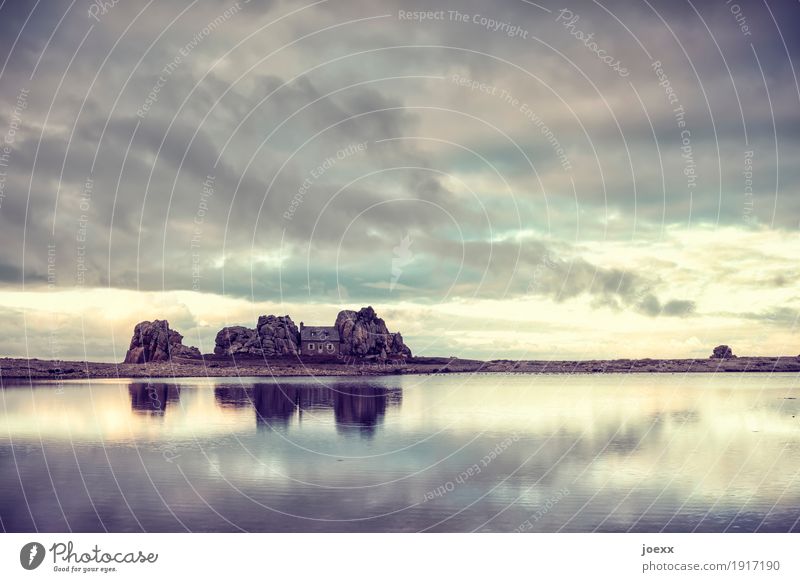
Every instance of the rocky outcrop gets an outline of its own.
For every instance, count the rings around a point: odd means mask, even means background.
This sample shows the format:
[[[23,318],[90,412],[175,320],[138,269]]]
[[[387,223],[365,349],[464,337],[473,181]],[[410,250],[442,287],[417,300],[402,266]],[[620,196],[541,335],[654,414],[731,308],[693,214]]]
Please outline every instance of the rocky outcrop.
[[[393,356],[411,357],[411,350],[404,344],[401,334],[389,332],[384,321],[378,317],[373,308],[369,306],[358,311],[344,310],[338,314],[335,325],[340,337],[342,354],[362,357],[373,356],[383,359]]]
[[[736,358],[732,351],[730,347],[726,345],[720,345],[715,347],[710,358],[713,359],[727,359]]]
[[[265,356],[295,355],[299,352],[300,338],[300,333],[298,328],[289,316],[263,315],[259,317],[257,324],[257,332],[260,339],[263,352]]]
[[[214,353],[217,355],[242,355],[261,356],[262,354],[260,341],[256,330],[243,327],[244,326],[233,326],[224,328],[216,334]]]
[[[183,343],[184,336],[174,330],[169,330],[169,352],[171,357],[194,358],[201,358],[202,356],[200,351],[197,347],[191,346],[185,346]]]
[[[175,330],[170,330],[168,320],[154,320],[153,322],[147,321],[140,322],[136,325],[124,363],[139,364],[150,362],[167,361],[174,357],[180,357],[201,358],[199,348],[183,346],[183,336]]]
[[[225,327],[216,334],[214,354],[220,356],[269,357],[296,355],[300,353],[300,332],[290,316],[263,315],[258,318],[256,329],[239,326]],[[396,357],[411,357],[411,351],[404,343],[400,333],[393,333],[388,330],[384,321],[378,317],[372,307],[365,307],[358,311],[344,310],[339,313],[335,325],[341,340],[341,354],[358,357],[385,359]],[[137,323],[124,363],[140,363],[168,361],[172,358],[201,358],[200,350],[183,345],[183,336],[175,330],[171,330],[166,319]]]
[[[236,326],[223,328],[216,336],[214,354],[221,355],[265,356],[269,357],[289,355],[295,355],[299,352],[300,331],[289,316],[261,315],[258,320],[256,329],[252,329],[241,326]]]
[[[412,355],[410,348],[404,344],[402,336],[400,332],[395,332],[393,335],[394,337],[391,348],[390,354],[402,355],[404,357],[411,357]]]

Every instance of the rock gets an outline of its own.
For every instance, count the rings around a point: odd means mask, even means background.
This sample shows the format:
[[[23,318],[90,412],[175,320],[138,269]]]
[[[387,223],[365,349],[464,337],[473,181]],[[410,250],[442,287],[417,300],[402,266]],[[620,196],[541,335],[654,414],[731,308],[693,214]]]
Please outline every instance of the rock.
[[[402,336],[400,332],[395,332],[393,342],[389,353],[402,355],[405,357],[411,357],[411,353],[410,349],[404,343]]]
[[[175,330],[170,330],[168,320],[154,320],[153,322],[147,321],[140,322],[136,325],[124,363],[137,364],[160,361],[168,361],[172,357],[201,357],[199,349],[195,347],[189,347],[182,344],[183,336]]]
[[[187,346],[183,345],[183,336],[178,332],[170,329],[169,334],[170,357],[197,358],[201,358],[202,354],[198,348],[193,346]]]
[[[264,347],[266,353],[268,347],[275,351],[272,355],[295,355],[299,352],[300,338],[300,333],[298,328],[289,315],[280,316],[270,315],[263,315],[258,318],[257,326],[258,334]]]
[[[228,326],[219,331],[215,339],[214,354],[221,356],[235,355],[257,357],[264,356],[268,357],[296,355],[300,352],[300,332],[290,316],[261,315],[255,329],[239,326]],[[346,310],[339,312],[335,326],[340,335],[343,355],[373,358],[384,360],[394,357],[411,357],[411,351],[404,343],[400,333],[391,333],[382,319],[378,317],[372,307],[365,307],[358,311]],[[167,320],[156,320],[152,322],[147,321],[137,324],[124,363],[140,363],[160,361],[167,361],[172,357],[201,358],[198,348],[183,346],[183,336],[175,330],[170,330]]]
[[[214,354],[219,355],[240,355],[273,357],[273,356],[296,355],[299,350],[299,330],[289,316],[261,315],[258,320],[256,329],[252,329],[241,326],[233,326],[224,328],[216,335]]]
[[[223,328],[216,334],[214,353],[217,355],[247,355],[258,356],[262,355],[261,345],[256,330],[246,328],[242,326],[232,326]]]
[[[393,356],[411,357],[411,351],[403,342],[401,334],[389,332],[384,321],[378,316],[370,305],[357,312],[350,310],[343,310],[338,314],[335,325],[340,337],[341,345],[341,354],[364,357],[373,356],[383,359]]]
[[[720,345],[715,347],[711,356],[709,357],[712,359],[727,359],[736,358],[732,351],[730,347],[726,345]]]

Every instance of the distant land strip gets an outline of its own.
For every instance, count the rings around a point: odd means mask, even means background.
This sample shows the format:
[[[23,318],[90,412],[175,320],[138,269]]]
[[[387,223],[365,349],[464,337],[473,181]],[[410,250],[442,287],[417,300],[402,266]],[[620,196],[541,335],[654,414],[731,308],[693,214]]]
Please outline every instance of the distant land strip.
[[[370,359],[328,357],[295,355],[284,357],[258,358],[242,358],[218,356],[206,356],[199,360],[195,358],[173,358],[168,361],[151,362],[144,364],[122,364],[78,361],[61,361],[34,359],[0,358],[0,380],[15,379],[49,379],[53,381],[122,378],[241,377],[338,376],[366,376],[416,374],[480,373],[503,374],[584,374],[637,373],[763,373],[800,372],[800,358],[793,356],[767,357],[742,357],[719,359],[626,359],[604,360],[494,360],[486,361],[456,358],[434,357],[414,357],[381,361]]]

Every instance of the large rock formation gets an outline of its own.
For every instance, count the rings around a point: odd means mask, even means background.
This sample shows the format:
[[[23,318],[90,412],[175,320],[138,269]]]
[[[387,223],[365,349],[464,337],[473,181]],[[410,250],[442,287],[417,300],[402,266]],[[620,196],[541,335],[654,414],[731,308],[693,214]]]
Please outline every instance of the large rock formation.
[[[200,350],[196,347],[183,345],[183,338],[185,337],[175,330],[169,330],[169,353],[171,357],[196,358],[201,358],[202,356]]]
[[[223,327],[216,335],[214,353],[217,355],[246,355],[259,356],[262,354],[260,341],[256,330],[246,328],[242,326]]]
[[[215,341],[214,354],[221,356],[231,356],[270,357],[300,354],[300,332],[290,316],[261,315],[258,319],[256,329],[239,326],[226,327],[218,332]],[[370,357],[382,359],[393,357],[411,357],[411,350],[404,344],[401,334],[389,332],[384,321],[378,317],[372,307],[365,307],[358,311],[344,310],[339,313],[335,325],[341,340],[341,354],[359,357]],[[183,336],[175,330],[171,330],[166,319],[137,323],[124,363],[142,363],[168,360],[175,357],[201,358],[200,350],[183,345]]]
[[[146,321],[141,322],[136,325],[124,363],[137,364],[160,361],[168,361],[172,357],[201,357],[199,349],[195,347],[189,347],[182,344],[183,336],[175,330],[170,330],[168,320],[154,320],[154,322]]]
[[[345,355],[362,356],[376,356],[382,359],[392,356],[411,357],[411,351],[403,342],[401,334],[389,332],[384,321],[378,317],[373,308],[369,306],[358,311],[344,310],[338,314],[335,325],[341,339],[341,353]]]
[[[286,355],[295,355],[299,352],[300,338],[300,333],[298,328],[289,316],[263,315],[259,317],[257,324],[257,332],[260,339],[263,352],[265,356]]]
[[[296,355],[299,350],[300,335],[297,327],[289,316],[261,315],[258,320],[256,329],[251,329],[240,326],[227,327],[222,329],[216,336],[214,353],[218,355],[232,355],[265,356],[270,357],[288,355]]]
[[[732,351],[730,347],[726,345],[720,345],[715,347],[711,356],[709,357],[712,359],[725,359],[736,358]]]

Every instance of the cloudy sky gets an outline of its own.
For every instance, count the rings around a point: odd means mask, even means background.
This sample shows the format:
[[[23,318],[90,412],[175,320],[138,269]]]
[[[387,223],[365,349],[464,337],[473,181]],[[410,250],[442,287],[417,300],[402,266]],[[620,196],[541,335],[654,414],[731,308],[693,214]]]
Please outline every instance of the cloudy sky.
[[[795,64],[800,62],[800,4],[792,0],[598,2],[321,0],[311,1],[5,1],[0,4],[0,355],[121,361],[135,321],[164,318],[207,353],[222,325],[252,325],[261,313],[289,314],[298,322],[327,324],[340,309],[372,305],[418,354],[503,358],[707,357],[714,345],[728,342],[739,355],[799,354],[800,92]]]

